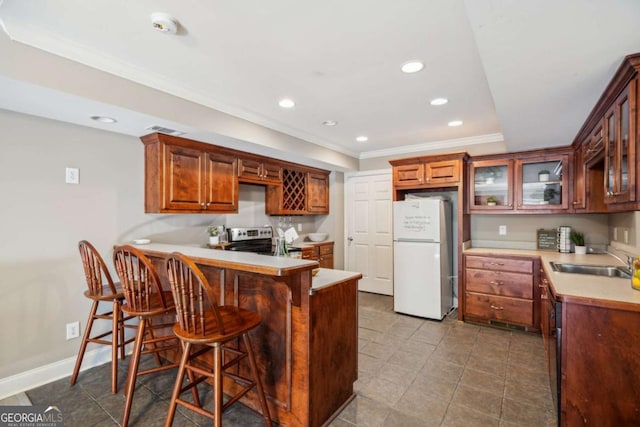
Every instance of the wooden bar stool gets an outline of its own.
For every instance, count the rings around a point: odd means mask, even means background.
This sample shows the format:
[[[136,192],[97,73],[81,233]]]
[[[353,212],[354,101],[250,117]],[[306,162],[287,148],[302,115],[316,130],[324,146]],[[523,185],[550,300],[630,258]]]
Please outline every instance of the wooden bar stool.
[[[122,306],[122,311],[128,315],[138,317],[139,321],[125,389],[126,398],[122,424],[123,427],[128,425],[137,377],[177,367],[179,363],[172,363],[164,364],[160,357],[160,353],[175,349],[180,356],[180,342],[170,329],[175,322],[175,307],[171,291],[163,289],[156,271],[151,263],[141,251],[129,245],[116,247],[114,254],[114,263],[123,288],[125,302]],[[140,356],[144,354],[153,354],[158,366],[147,370],[139,371]],[[199,401],[196,389],[194,389],[194,400]],[[171,316],[170,320],[162,318],[166,316]]]
[[[93,245],[85,240],[81,240],[78,245],[88,288],[83,294],[93,301],[71,379],[71,386],[76,383],[88,343],[93,343],[112,346],[111,363],[111,393],[117,393],[118,349],[120,350],[120,358],[124,359],[125,355],[124,348],[126,344],[132,342],[133,338],[125,341],[124,334],[124,322],[133,316],[123,317],[121,309],[124,296],[120,283],[114,283],[103,259]],[[107,320],[111,322],[111,330],[91,337],[92,329],[95,320]],[[111,311],[98,314],[99,303],[111,303]],[[104,338],[110,335],[110,339]]]
[[[179,253],[174,253],[166,260],[169,279],[176,304],[178,322],[174,325],[174,332],[180,339],[184,346],[177,377],[174,387],[165,426],[171,427],[177,406],[179,404],[213,420],[216,427],[222,426],[222,413],[255,386],[266,425],[272,426],[268,408],[248,332],[260,324],[261,316],[254,312],[233,306],[218,306],[214,291],[200,270],[190,259]],[[183,393],[208,378],[214,380],[214,412],[212,413],[202,408],[198,401],[195,405],[179,397]],[[223,376],[229,377],[243,385],[242,389],[223,404]],[[243,369],[239,362],[248,357],[251,378],[241,375]],[[213,351],[213,367],[206,366],[201,356]],[[235,349],[229,344],[240,337],[244,346],[243,351],[238,344]],[[190,383],[182,387],[185,371],[192,374]],[[234,366],[234,372],[227,371]]]

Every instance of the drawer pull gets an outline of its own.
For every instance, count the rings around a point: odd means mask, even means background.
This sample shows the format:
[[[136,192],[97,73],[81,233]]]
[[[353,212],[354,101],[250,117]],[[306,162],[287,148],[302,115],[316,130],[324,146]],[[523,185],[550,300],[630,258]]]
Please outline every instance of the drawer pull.
[[[543,294],[540,298],[543,300],[549,299],[548,298],[548,296]]]
[[[504,263],[492,262],[490,262],[490,265],[499,266],[504,266]]]
[[[491,285],[504,285],[504,282],[500,281],[492,281],[488,283]]]
[[[498,310],[504,310],[504,307],[502,307],[494,306],[492,303],[490,306],[491,309]]]

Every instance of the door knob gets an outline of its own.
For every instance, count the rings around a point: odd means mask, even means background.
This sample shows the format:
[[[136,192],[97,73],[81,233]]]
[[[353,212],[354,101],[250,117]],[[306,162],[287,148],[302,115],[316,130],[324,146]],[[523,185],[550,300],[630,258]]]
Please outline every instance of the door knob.
[[[354,240],[353,237],[348,237],[348,241],[350,242]]]

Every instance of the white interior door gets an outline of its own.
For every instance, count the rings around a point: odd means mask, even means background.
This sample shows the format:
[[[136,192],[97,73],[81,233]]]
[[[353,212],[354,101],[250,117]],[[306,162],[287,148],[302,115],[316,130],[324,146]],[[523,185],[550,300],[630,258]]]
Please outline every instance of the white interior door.
[[[347,270],[360,272],[364,276],[359,282],[359,290],[388,295],[393,295],[393,252],[392,229],[392,180],[391,171],[377,171],[375,172],[355,174],[347,177],[346,208],[346,248],[345,253],[347,258],[345,264]]]

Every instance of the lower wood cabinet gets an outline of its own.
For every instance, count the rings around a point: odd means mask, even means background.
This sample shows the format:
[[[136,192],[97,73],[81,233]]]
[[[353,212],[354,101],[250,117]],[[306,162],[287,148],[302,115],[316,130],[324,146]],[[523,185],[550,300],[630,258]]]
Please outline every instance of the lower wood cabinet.
[[[539,292],[536,285],[538,276],[536,267],[539,263],[538,258],[496,256],[491,254],[479,255],[464,255],[464,300],[462,304],[464,320],[491,324],[499,326],[520,328],[525,330],[538,331],[540,326],[539,301]]]
[[[321,243],[315,244],[308,246],[302,247],[302,259],[309,259],[319,261],[320,267],[334,269],[334,258],[333,254],[334,248],[334,242],[323,242]]]

